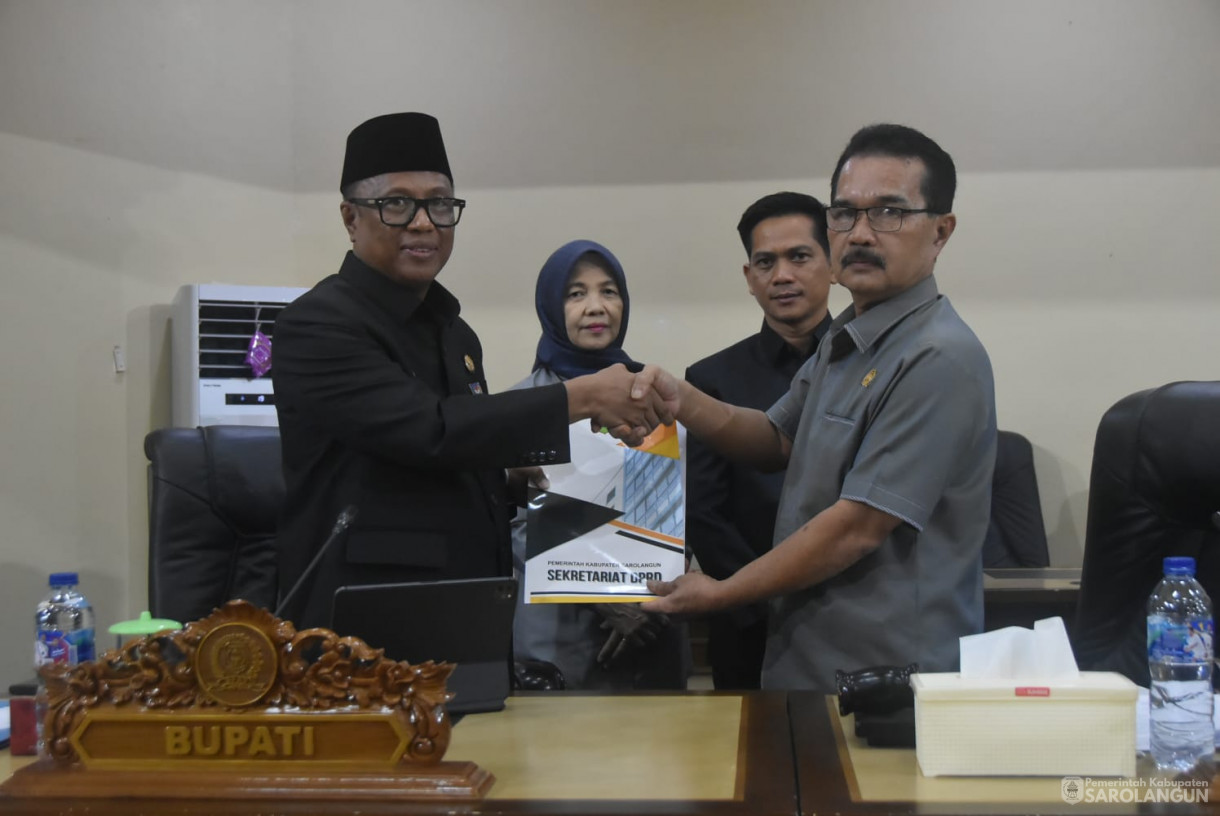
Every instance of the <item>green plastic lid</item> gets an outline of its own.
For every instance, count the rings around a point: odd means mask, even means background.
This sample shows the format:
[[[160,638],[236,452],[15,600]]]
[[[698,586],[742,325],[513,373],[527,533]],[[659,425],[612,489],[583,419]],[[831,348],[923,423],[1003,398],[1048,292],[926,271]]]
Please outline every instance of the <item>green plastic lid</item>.
[[[108,630],[110,634],[122,636],[139,636],[152,634],[169,629],[182,629],[182,624],[176,621],[167,619],[153,619],[148,611],[142,611],[138,619],[118,622],[110,626]]]

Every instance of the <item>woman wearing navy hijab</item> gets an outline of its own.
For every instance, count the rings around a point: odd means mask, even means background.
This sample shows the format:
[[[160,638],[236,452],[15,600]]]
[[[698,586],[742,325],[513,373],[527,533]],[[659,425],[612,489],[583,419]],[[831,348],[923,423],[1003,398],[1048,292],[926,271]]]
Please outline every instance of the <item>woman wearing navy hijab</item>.
[[[540,271],[535,290],[536,310],[542,329],[530,380],[544,380],[548,384],[595,372],[616,363],[632,363],[631,359],[622,348],[629,316],[629,302],[625,277],[620,263],[608,249],[592,241],[580,240],[563,245],[550,256]]]
[[[664,617],[641,612],[635,604],[519,604],[514,621],[514,648],[516,660],[534,659],[554,663],[562,672],[568,689],[644,688],[648,689],[685,688],[688,661],[684,627],[672,624]],[[631,364],[632,360],[622,348],[629,318],[629,300],[625,276],[618,260],[607,248],[593,241],[579,240],[564,244],[551,255],[541,269],[536,285],[535,304],[542,330],[531,375],[513,388],[545,385],[596,372],[615,363]],[[525,557],[525,512],[520,512],[513,526],[514,563],[520,576]]]

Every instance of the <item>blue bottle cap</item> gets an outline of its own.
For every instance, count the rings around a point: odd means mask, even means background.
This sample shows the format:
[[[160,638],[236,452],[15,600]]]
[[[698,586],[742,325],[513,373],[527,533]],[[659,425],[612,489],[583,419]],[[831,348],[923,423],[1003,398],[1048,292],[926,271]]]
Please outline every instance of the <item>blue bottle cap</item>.
[[[1194,576],[1196,572],[1196,563],[1193,557],[1178,556],[1164,557],[1163,564],[1163,569],[1165,574],[1186,575]]]
[[[50,574],[49,581],[49,586],[54,587],[60,586],[75,585],[79,584],[78,573],[74,572],[60,572]]]

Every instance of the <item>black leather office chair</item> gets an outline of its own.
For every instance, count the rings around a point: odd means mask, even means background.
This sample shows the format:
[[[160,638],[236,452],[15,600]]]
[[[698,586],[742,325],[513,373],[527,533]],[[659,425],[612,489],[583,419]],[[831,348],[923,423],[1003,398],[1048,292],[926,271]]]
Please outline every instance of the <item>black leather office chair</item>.
[[[1082,669],[1117,671],[1146,687],[1149,679],[1146,651],[1146,603],[1162,574],[1162,558],[1175,554],[1196,558],[1198,579],[1215,602],[1220,601],[1220,533],[1213,516],[1220,507],[1220,382],[1179,382],[1129,395],[1104,413],[1097,432],[1092,465],[1082,579],[1073,639],[1077,660]]]
[[[211,426],[199,428],[171,428],[154,431],[145,437],[145,452],[151,464],[149,475],[149,608],[153,616],[187,622],[199,619],[229,599],[241,598],[266,608],[274,608],[277,590],[275,536],[277,519],[284,496],[278,427]]]
[[[998,431],[997,452],[992,491],[991,516],[983,550],[983,566],[988,568],[1045,567],[1049,565],[1049,554],[1030,441],[1020,434],[1009,431]]]

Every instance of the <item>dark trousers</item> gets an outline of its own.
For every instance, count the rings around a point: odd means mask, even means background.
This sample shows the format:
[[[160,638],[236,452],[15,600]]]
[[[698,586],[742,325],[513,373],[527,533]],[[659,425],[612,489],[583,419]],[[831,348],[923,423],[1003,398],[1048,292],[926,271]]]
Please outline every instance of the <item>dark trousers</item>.
[[[688,625],[671,619],[670,624],[662,630],[657,640],[648,647],[636,650],[629,654],[633,675],[633,687],[638,690],[685,690],[692,664]]]
[[[739,627],[731,615],[721,614],[710,617],[708,621],[708,659],[712,669],[714,687],[718,690],[740,690],[759,689],[761,671],[767,636],[767,622],[765,618],[743,627]]]

